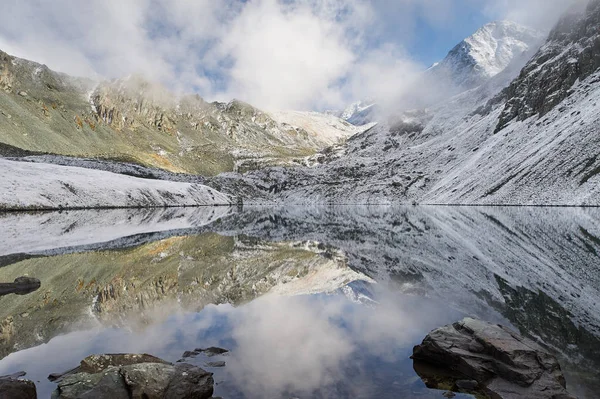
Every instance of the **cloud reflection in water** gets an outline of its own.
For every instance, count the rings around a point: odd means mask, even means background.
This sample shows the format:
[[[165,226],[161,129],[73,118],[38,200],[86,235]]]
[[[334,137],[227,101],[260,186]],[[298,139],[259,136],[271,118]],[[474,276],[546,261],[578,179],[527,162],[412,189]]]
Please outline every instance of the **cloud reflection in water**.
[[[133,318],[128,328],[97,328],[56,337],[46,344],[14,353],[0,361],[0,375],[24,369],[30,378],[37,381],[40,397],[47,397],[55,387],[45,379],[49,373],[63,371],[77,365],[80,360],[91,353],[146,352],[175,362],[185,350],[215,345],[231,349],[230,355],[222,358],[228,365],[223,369],[213,369],[217,383],[216,394],[231,397],[369,397],[376,393],[388,395],[424,388],[415,376],[409,356],[412,348],[428,331],[441,323],[454,321],[461,316],[436,302],[388,292],[377,286],[372,286],[377,304],[368,306],[350,301],[343,295],[319,295],[288,297],[269,295],[237,308],[227,305],[211,305],[198,313],[184,313],[172,302],[168,308],[158,309],[154,321],[142,328]],[[200,355],[190,362],[203,366],[207,359]]]

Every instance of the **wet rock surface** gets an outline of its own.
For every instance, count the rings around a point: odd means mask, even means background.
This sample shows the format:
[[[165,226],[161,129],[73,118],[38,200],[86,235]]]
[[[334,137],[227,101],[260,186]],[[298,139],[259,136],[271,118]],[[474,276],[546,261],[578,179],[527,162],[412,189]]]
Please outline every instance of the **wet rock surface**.
[[[170,363],[154,356],[146,354],[110,354],[108,355],[92,355],[82,360],[79,367],[79,371],[92,374],[101,372],[111,366],[125,366],[143,363],[155,363],[170,364]]]
[[[574,398],[566,391],[566,383],[560,366],[555,357],[535,342],[503,326],[468,318],[459,322],[436,329],[427,335],[421,344],[414,347],[412,357],[415,361],[415,369],[428,386],[433,388],[450,389],[462,392],[478,392],[496,398],[510,399],[515,398]]]
[[[214,381],[212,374],[198,367],[187,364],[179,364],[175,365],[150,355],[144,354],[115,354],[113,355],[93,355],[83,360],[78,368],[69,372],[61,377],[57,388],[53,394],[53,398],[65,399],[107,397],[114,399],[144,398],[151,399],[159,398],[182,399],[189,398],[200,399],[212,397]]]
[[[212,368],[226,367],[226,362],[224,361],[212,361],[214,362],[209,362],[205,363],[205,367]]]
[[[0,399],[37,399],[37,394],[35,384],[31,381],[17,379],[26,373],[20,372],[12,375],[0,377]]]
[[[195,351],[201,352],[210,357],[218,355],[220,355],[230,352],[226,349],[217,347],[208,347],[210,348],[202,349],[196,349]]]

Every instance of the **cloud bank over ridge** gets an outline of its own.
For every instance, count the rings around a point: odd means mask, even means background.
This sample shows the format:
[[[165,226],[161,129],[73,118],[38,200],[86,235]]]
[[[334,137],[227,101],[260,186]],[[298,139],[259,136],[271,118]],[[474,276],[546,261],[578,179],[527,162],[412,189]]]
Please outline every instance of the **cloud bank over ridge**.
[[[546,30],[569,4],[563,0],[228,0],[218,2],[210,0],[93,0],[78,2],[68,0],[38,1],[5,0],[0,18],[0,49],[14,55],[44,63],[54,69],[75,75],[116,79],[138,72],[179,92],[196,92],[209,100],[227,100],[237,98],[267,109],[319,109],[340,107],[352,99],[371,97],[387,99],[396,96],[408,87],[412,77],[426,66],[416,62],[406,48],[419,32],[414,21],[420,21],[435,29],[451,29],[465,8],[478,9],[487,19],[511,19]]]

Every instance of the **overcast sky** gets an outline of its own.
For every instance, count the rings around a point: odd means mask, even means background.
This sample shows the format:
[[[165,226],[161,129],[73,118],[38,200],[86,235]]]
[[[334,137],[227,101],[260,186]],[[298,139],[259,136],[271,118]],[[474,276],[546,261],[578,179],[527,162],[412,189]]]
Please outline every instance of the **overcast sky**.
[[[177,92],[196,92],[211,101],[238,98],[264,108],[320,109],[341,107],[349,101],[371,95],[377,87],[398,91],[403,78],[442,58],[457,43],[488,21],[508,19],[547,31],[570,0],[220,0],[0,0],[0,49],[14,55],[43,63],[56,70],[76,75],[103,78],[120,78],[136,72],[165,84]]]

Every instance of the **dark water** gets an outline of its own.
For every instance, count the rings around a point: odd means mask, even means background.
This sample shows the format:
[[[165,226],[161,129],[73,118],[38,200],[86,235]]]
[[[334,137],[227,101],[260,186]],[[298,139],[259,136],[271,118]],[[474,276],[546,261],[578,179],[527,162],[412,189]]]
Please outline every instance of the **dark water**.
[[[7,295],[0,298],[0,376],[22,370],[37,383],[40,397],[48,397],[55,386],[45,378],[50,373],[70,369],[91,353],[146,352],[175,362],[185,350],[216,345],[231,350],[227,355],[208,358],[201,355],[189,361],[204,368],[207,361],[225,360],[225,368],[206,368],[215,373],[216,395],[228,398],[389,397],[442,398],[443,391],[428,390],[413,369],[410,353],[431,329],[471,316],[512,326],[520,332],[545,343],[560,358],[570,391],[582,398],[594,398],[600,387],[600,210],[568,208],[335,207],[331,208],[250,208],[240,211],[224,208],[93,211],[0,215],[0,282],[10,282],[23,275],[39,278],[43,286],[28,295]]]

